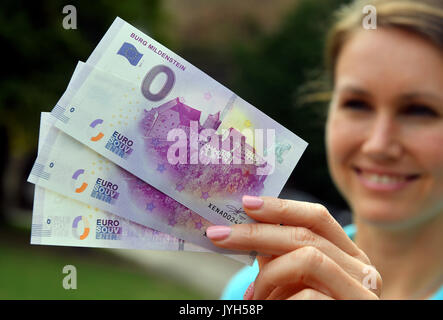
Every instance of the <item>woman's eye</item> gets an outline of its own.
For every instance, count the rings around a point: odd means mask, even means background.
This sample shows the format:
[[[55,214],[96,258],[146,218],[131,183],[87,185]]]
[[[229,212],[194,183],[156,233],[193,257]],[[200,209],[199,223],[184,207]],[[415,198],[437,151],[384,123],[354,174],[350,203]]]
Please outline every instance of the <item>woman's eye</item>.
[[[369,104],[364,101],[365,100],[355,99],[348,99],[350,100],[346,100],[343,104],[344,107],[347,108],[355,110],[369,110],[370,108]]]
[[[412,105],[411,105],[405,108],[404,113],[408,115],[421,116],[425,116],[434,117],[438,116],[438,113],[431,108],[427,106],[423,105],[416,104]]]

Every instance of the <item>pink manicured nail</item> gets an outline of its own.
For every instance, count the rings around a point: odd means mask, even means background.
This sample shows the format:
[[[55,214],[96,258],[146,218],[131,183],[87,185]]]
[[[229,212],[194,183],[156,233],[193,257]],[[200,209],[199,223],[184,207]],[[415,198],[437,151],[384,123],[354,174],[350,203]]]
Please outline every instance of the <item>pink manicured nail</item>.
[[[254,292],[254,282],[252,282],[249,286],[245,292],[243,299],[246,300],[251,300],[253,298]]]
[[[231,228],[227,226],[211,226],[206,229],[206,236],[212,240],[222,240],[227,238],[231,232]]]
[[[258,209],[262,206],[264,202],[263,199],[262,199],[258,197],[245,195],[242,199],[242,202],[245,208],[252,209]]]

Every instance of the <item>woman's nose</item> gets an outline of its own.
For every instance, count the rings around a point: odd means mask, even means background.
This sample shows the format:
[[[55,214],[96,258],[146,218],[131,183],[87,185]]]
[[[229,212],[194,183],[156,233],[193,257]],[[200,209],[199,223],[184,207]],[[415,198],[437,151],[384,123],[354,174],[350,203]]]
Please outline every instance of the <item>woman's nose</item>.
[[[370,127],[366,138],[363,144],[362,149],[363,153],[375,160],[394,160],[400,157],[402,153],[402,147],[400,142],[398,129],[393,118],[388,115],[378,115]]]

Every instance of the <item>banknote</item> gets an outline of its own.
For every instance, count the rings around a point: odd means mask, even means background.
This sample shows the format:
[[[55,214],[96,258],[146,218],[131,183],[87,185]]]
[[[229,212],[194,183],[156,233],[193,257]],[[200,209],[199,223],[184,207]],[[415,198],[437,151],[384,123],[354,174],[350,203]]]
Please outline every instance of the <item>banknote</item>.
[[[46,113],[42,113],[41,124],[45,131],[45,147],[50,153],[57,141],[62,149],[63,161],[69,159],[67,163],[72,163],[72,155],[78,155],[80,159],[74,163],[82,162],[87,158],[93,164],[98,163],[97,170],[87,170],[84,178],[88,177],[88,173],[94,173],[101,170],[103,166],[100,164],[105,164],[106,168],[112,167],[116,174],[111,180],[125,180],[136,192],[130,192],[129,202],[125,203],[123,199],[123,208],[120,212],[117,208],[111,208],[122,216],[127,217],[142,224],[177,235],[195,242],[200,242],[214,251],[226,252],[214,246],[204,237],[204,230],[212,224],[188,209],[120,168],[112,164],[106,159],[84,147],[52,126],[56,120],[48,117]],[[64,184],[53,185],[44,179],[40,180],[46,174],[40,173],[41,163],[46,162],[46,157],[39,157],[31,173],[29,181],[59,191],[63,189]],[[66,91],[61,100],[69,98],[73,91],[68,89],[73,85],[74,79],[78,80],[79,72],[86,63],[79,61],[75,69]],[[99,193],[95,193],[97,199],[115,203],[115,199],[110,199],[118,197],[116,192],[113,197],[101,197]],[[81,191],[87,184],[84,180],[75,190],[76,196],[80,193],[83,197],[88,194]],[[127,205],[132,205],[132,200],[136,201],[139,208],[134,211],[127,210]],[[72,183],[64,193],[72,197]],[[78,176],[79,171],[63,167],[68,172],[74,172],[73,176]],[[89,198],[79,197],[82,202],[91,202]],[[68,176],[55,181],[71,181]],[[40,137],[39,148],[43,144]],[[247,259],[247,263],[253,262],[251,259]],[[82,151],[85,155],[84,158],[80,155]],[[148,210],[151,216],[145,215]],[[140,207],[143,211],[140,216]],[[102,202],[97,202],[100,207]],[[79,154],[77,148],[81,150]],[[84,172],[84,168],[80,172]]]
[[[210,252],[208,250],[178,238],[135,223],[120,217],[103,211],[38,186],[35,188],[31,235],[31,244],[84,247],[133,249],[156,250]]]
[[[87,247],[132,249],[205,252],[212,252],[212,251],[189,242],[133,222],[129,220],[102,210],[89,204],[83,203],[42,187],[36,185],[35,189],[31,236],[31,244]],[[39,153],[51,129],[53,120],[49,113],[42,113],[41,120],[39,144]],[[223,254],[229,258],[251,265],[254,260],[252,256],[236,254]]]
[[[42,148],[31,172],[28,181],[114,214],[140,224],[202,246],[211,251],[223,254],[234,259],[247,264],[252,264],[255,258],[256,252],[247,253],[223,249],[214,246],[205,235],[205,230],[211,223],[174,200],[112,163],[54,127],[55,117],[48,118],[43,115],[44,124],[49,126]],[[85,63],[79,62],[69,83],[68,88],[60,101],[70,96],[70,87],[75,85],[76,79],[81,76],[80,70],[84,67]],[[47,174],[44,170],[45,166],[51,169],[51,175]]]
[[[189,251],[207,252],[208,250],[188,242],[135,223],[128,220],[101,210],[97,208],[69,198],[55,192],[36,186],[35,188],[31,235],[31,244],[86,247],[158,250]],[[52,120],[49,113],[42,113],[40,131],[39,148],[49,132]]]
[[[69,136],[54,127],[50,127],[48,133],[29,177],[28,181],[40,186],[111,213],[156,230],[202,246],[214,252],[229,254],[238,254],[240,259],[245,259],[247,263],[253,263],[254,255],[246,255],[216,247],[205,235],[206,228],[212,225],[210,222],[116,165]],[[49,176],[42,173],[39,168],[49,167],[51,172]],[[53,120],[51,115],[48,121]]]
[[[307,143],[189,63],[157,42],[122,20],[117,18],[92,54],[72,90],[72,98],[60,102],[52,111],[57,120],[55,126],[126,170],[215,224],[228,224],[253,222],[242,209],[241,199],[244,194],[278,196],[306,147]]]

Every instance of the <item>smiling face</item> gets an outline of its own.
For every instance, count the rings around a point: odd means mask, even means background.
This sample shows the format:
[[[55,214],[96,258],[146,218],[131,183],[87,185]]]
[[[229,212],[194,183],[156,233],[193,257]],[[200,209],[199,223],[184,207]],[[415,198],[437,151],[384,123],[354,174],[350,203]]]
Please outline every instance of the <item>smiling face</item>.
[[[356,217],[374,223],[389,225],[413,225],[430,217],[443,216],[443,51],[419,36],[398,29],[380,28],[376,30],[359,30],[343,46],[336,64],[334,96],[329,111],[326,134],[329,167],[335,183],[350,205]]]

